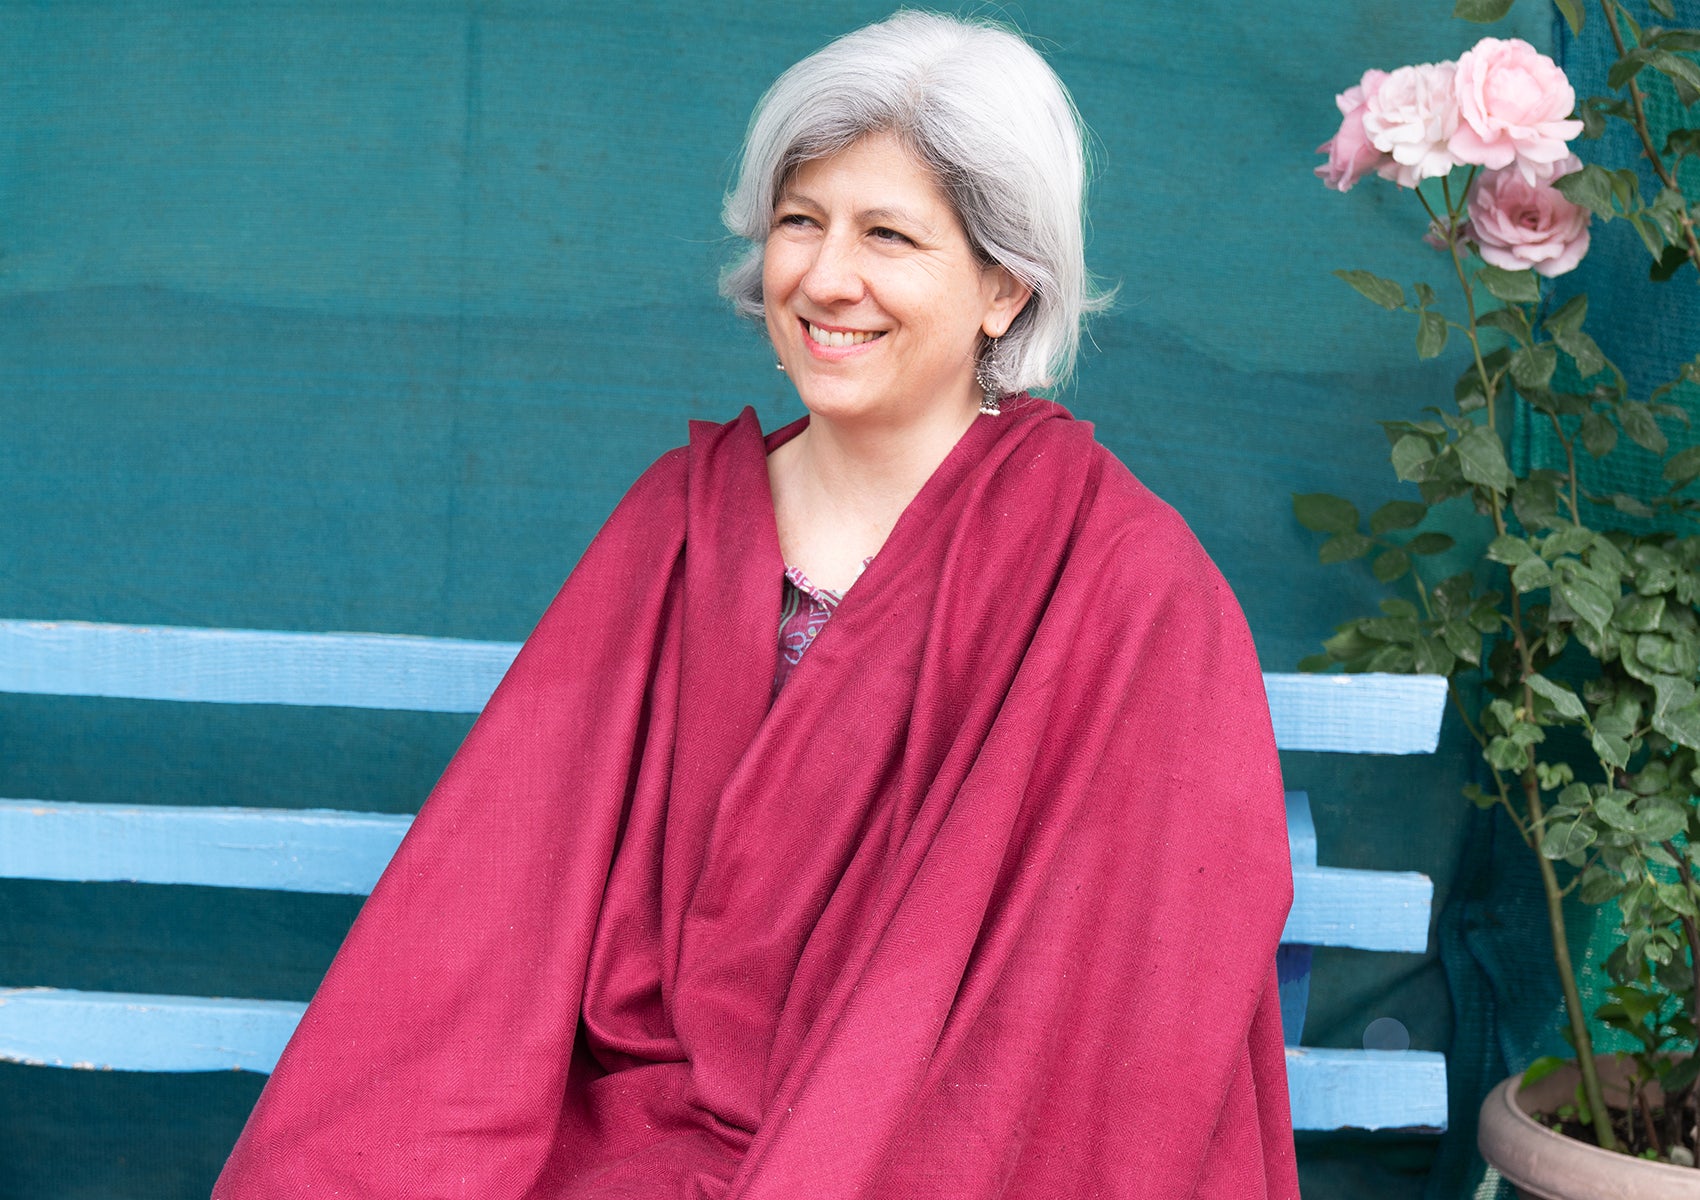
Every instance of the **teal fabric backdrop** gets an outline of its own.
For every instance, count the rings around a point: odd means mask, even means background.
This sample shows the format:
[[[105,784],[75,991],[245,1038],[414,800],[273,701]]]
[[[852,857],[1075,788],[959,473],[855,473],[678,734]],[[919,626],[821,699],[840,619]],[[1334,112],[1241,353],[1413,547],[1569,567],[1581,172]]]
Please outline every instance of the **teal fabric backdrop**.
[[[748,111],[775,73],[825,40],[891,11],[863,0],[814,11],[783,4],[390,2],[0,3],[0,616],[304,630],[362,630],[521,639],[626,485],[695,418],[727,419],[752,403],[771,424],[801,411],[759,338],[715,297],[714,278],[730,251],[716,216]],[[1331,97],[1368,68],[1455,56],[1482,31],[1450,20],[1450,0],[1306,0],[1288,5],[1034,0],[997,11],[1033,33],[1071,88],[1100,142],[1090,262],[1122,289],[1065,401],[1190,521],[1241,596],[1268,669],[1289,669],[1341,620],[1380,597],[1367,573],[1319,567],[1287,496],[1327,489],[1375,502],[1392,494],[1376,420],[1450,386],[1455,358],[1418,367],[1404,321],[1369,307],[1327,273],[1338,265],[1439,282],[1415,213],[1385,186],[1329,194],[1309,174],[1337,119]],[[415,809],[467,727],[460,717],[0,696],[0,795],[74,801]],[[124,886],[0,883],[0,983],[305,999],[358,907],[342,898]],[[143,1077],[0,1066],[0,1198],[204,1196],[261,1083],[250,1075]],[[1454,1132],[1447,1137],[1306,1138],[1306,1196],[1454,1197],[1470,1187],[1475,1100],[1501,1070],[1488,988],[1453,914],[1427,956],[1319,953],[1307,1041],[1354,1046],[1375,1016],[1402,1020],[1418,1048],[1452,1051]],[[1456,792],[1469,758],[1452,739],[1432,762],[1288,757],[1289,784],[1312,790],[1324,863],[1427,871],[1442,905],[1481,887],[1479,843]],[[1551,45],[1548,12],[1528,2],[1494,31]],[[1211,763],[1198,763],[1198,803],[1217,803]]]

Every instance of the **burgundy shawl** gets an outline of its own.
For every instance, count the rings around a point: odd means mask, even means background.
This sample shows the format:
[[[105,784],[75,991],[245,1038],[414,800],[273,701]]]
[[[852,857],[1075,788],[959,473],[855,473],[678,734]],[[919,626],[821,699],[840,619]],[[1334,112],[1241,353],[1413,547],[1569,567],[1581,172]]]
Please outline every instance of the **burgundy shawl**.
[[[801,424],[764,440],[753,411],[724,426],[693,422],[690,445],[661,457],[618,507],[528,641],[372,894],[265,1090],[213,1193],[217,1200],[320,1198],[952,1198],[1297,1197],[1273,956],[1292,892],[1277,761],[1253,647],[1231,593],[1184,524],[1058,405],[1030,400],[1001,418],[977,420],[919,494],[770,708],[782,568],[763,456]]]

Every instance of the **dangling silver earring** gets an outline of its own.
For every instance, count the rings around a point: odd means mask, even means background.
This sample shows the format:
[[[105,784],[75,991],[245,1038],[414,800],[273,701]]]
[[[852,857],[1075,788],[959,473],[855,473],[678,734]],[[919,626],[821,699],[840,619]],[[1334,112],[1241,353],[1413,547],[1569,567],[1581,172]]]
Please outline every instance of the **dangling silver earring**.
[[[783,362],[776,362],[776,369],[781,372],[785,372],[786,369]]]
[[[1001,414],[1001,395],[996,378],[995,361],[999,344],[997,338],[988,338],[988,344],[977,365],[975,376],[983,394],[979,408],[979,414],[995,417]]]

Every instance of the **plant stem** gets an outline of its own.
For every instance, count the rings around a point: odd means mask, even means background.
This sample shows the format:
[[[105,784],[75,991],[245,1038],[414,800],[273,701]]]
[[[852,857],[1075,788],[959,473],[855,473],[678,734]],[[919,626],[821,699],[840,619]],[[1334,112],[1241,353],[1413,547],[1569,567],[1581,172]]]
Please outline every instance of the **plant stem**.
[[[1520,837],[1530,849],[1538,852],[1538,842],[1533,831],[1526,825],[1510,800],[1507,787],[1498,770],[1490,767],[1490,771],[1500,804],[1504,809]],[[1467,708],[1458,692],[1454,681],[1448,678],[1448,696],[1470,735],[1485,752],[1488,741],[1471,717]]]
[[[1645,1132],[1653,1149],[1663,1158],[1664,1152],[1664,1146],[1656,1131],[1652,1118],[1651,1108],[1646,1096],[1644,1088],[1637,1086],[1636,1091],[1637,1106],[1641,1115]]]
[[[1690,999],[1690,1014],[1696,1025],[1700,1028],[1700,933],[1694,918],[1684,916],[1681,921],[1689,946],[1691,979],[1693,989]],[[1672,840],[1662,843],[1667,851],[1676,859],[1679,876],[1691,900],[1700,908],[1700,888],[1697,884],[1690,865],[1681,848],[1677,847]],[[1694,1093],[1695,1085],[1690,1084],[1690,1091]]]
[[[1569,506],[1571,510],[1573,526],[1580,527],[1582,523],[1579,514],[1579,489],[1577,465],[1574,449],[1574,440],[1566,437],[1561,424],[1556,414],[1548,413],[1555,435],[1559,440],[1565,451],[1568,469],[1569,495]]]
[[[1539,838],[1545,824],[1537,774],[1532,765],[1521,776],[1529,819],[1527,840],[1534,852],[1546,898],[1555,965],[1558,969],[1584,1089],[1590,1109],[1597,1143],[1606,1150],[1616,1150],[1617,1142],[1603,1098],[1590,1035],[1570,955],[1563,912],[1563,897],[1552,861],[1540,852]],[[1487,408],[1487,428],[1497,435],[1495,391],[1481,353],[1473,295],[1454,239],[1449,241],[1452,261],[1464,295],[1469,321],[1467,331]],[[1532,654],[1521,621],[1520,592],[1508,582],[1511,630],[1523,680],[1523,706],[1529,714],[1535,711],[1535,696],[1527,680],[1535,673]],[[1502,495],[1496,488],[1486,488],[1497,535],[1507,531]],[[1450,191],[1447,210],[1451,211]]]
[[[1634,115],[1633,125],[1643,147],[1644,157],[1648,160],[1660,181],[1668,189],[1680,191],[1678,184],[1653,144],[1645,112],[1644,97],[1636,80],[1631,78],[1627,85]],[[1685,203],[1681,211],[1681,220],[1686,251],[1691,262],[1700,270],[1700,242],[1697,238],[1692,218]],[[1618,7],[1614,0],[1599,0],[1619,58],[1626,53],[1627,47],[1617,23]]]
[[[1584,1090],[1591,1112],[1596,1141],[1602,1149],[1617,1150],[1617,1142],[1603,1098],[1591,1040],[1569,951],[1561,894],[1552,861],[1537,850],[1536,855],[1546,899],[1555,965],[1558,969]],[[1532,768],[1523,775],[1525,796],[1533,823],[1538,825],[1544,818],[1537,779]]]
[[[1475,364],[1482,387],[1487,410],[1487,424],[1490,431],[1496,431],[1496,421],[1493,386],[1481,351],[1477,329],[1477,316],[1472,290],[1466,277],[1456,243],[1450,243],[1450,255],[1465,299],[1468,321],[1464,331],[1471,345]],[[1496,533],[1503,534],[1505,530],[1497,492],[1493,492]]]

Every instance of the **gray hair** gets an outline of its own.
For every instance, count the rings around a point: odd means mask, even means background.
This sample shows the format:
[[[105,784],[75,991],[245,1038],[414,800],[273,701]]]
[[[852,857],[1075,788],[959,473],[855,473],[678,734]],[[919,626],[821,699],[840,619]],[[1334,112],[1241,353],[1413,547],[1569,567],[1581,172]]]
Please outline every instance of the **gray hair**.
[[[999,394],[1064,383],[1073,371],[1085,315],[1107,306],[1112,296],[1098,291],[1084,264],[1086,132],[1069,94],[1043,58],[1018,35],[989,20],[966,20],[920,11],[906,11],[841,37],[783,72],[758,103],[747,131],[737,180],[724,200],[723,219],[729,231],[752,244],[721,278],[721,291],[745,317],[762,318],[762,258],[779,190],[801,164],[838,153],[869,134],[892,133],[924,162],[955,209],[975,253],[984,263],[1001,265],[1032,290],[1032,297],[995,348],[985,339],[979,356]]]

